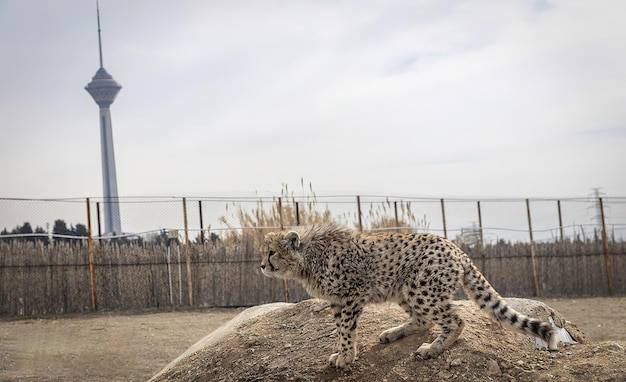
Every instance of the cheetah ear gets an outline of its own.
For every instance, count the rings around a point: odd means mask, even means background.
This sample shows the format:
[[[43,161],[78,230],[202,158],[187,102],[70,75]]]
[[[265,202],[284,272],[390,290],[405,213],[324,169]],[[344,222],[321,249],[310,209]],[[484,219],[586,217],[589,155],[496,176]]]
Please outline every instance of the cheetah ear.
[[[291,249],[295,249],[293,250],[299,249],[300,245],[300,238],[297,232],[293,231],[291,231],[286,234],[285,233],[284,239],[291,248]]]

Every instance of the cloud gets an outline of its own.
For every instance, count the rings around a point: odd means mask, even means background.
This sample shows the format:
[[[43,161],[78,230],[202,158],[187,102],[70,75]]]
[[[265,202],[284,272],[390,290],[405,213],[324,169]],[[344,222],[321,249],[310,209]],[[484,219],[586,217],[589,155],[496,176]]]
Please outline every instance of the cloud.
[[[105,67],[124,86],[112,109],[120,191],[131,194],[221,189],[266,189],[303,176],[326,189],[445,194],[462,182],[471,194],[519,192],[512,184],[520,177],[543,179],[533,182],[535,193],[555,193],[568,187],[552,179],[554,171],[571,172],[571,162],[589,168],[605,163],[600,154],[612,154],[612,164],[626,159],[613,140],[622,136],[626,57],[621,2],[601,5],[584,1],[556,1],[468,2],[456,1],[312,2],[251,1],[247,2],[172,2],[159,1],[101,2]],[[62,6],[26,1],[0,4],[0,37],[7,59],[0,62],[0,72],[8,74],[0,92],[0,123],[20,145],[4,143],[3,160],[17,156],[48,159],[60,153],[74,153],[99,177],[98,109],[83,88],[98,68],[94,4],[67,0]],[[31,144],[27,131],[50,138],[55,147]],[[10,184],[14,194],[33,187],[24,177]],[[425,187],[422,177],[437,178],[440,171],[456,175]],[[194,174],[174,182],[156,176],[161,173]],[[592,182],[610,183],[626,192],[626,184],[600,176]],[[23,173],[36,173],[37,159],[24,162]],[[213,178],[209,183],[201,176],[208,167]],[[589,152],[588,164],[580,159],[580,150]],[[584,179],[573,187],[585,193]],[[87,189],[99,193],[98,181]],[[349,167],[345,175],[334,167]],[[595,131],[588,142],[586,131]],[[500,183],[493,186],[495,172]]]

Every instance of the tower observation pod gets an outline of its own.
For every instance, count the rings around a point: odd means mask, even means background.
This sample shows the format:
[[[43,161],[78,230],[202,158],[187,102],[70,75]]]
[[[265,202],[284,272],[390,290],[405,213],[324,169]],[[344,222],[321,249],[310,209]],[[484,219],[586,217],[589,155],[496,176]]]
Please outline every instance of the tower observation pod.
[[[104,234],[108,236],[122,233],[119,206],[116,171],[113,141],[110,107],[122,87],[113,78],[103,67],[103,62],[99,10],[97,2],[97,9],[98,36],[99,50],[100,66],[90,83],[85,87],[86,91],[90,94],[99,107],[99,113],[101,144],[103,189]]]

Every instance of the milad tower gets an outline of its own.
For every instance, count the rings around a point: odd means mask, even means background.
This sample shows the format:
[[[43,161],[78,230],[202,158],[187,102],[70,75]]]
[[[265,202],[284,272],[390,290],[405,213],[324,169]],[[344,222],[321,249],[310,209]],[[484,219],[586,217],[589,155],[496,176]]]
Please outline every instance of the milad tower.
[[[113,78],[103,67],[103,61],[101,37],[99,10],[97,2],[97,9],[98,38],[99,50],[99,59],[100,67],[90,82],[85,88],[87,90],[99,107],[101,142],[102,167],[104,207],[104,236],[122,233],[119,207],[115,160],[113,142],[110,107],[122,87]]]

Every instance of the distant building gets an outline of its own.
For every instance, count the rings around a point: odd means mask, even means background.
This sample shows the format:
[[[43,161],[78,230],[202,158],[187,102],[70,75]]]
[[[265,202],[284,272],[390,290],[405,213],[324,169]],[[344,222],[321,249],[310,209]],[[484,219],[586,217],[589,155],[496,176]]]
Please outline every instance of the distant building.
[[[122,88],[104,68],[103,62],[99,10],[98,4],[97,7],[98,36],[100,67],[90,82],[85,88],[93,98],[100,108],[100,120],[101,145],[103,188],[104,235],[122,234],[118,197],[117,181],[112,131],[110,106],[115,99],[118,93]]]
[[[460,233],[456,236],[455,243],[460,244],[467,245],[471,247],[480,244],[481,242],[480,228],[474,222],[471,227],[463,227]]]

